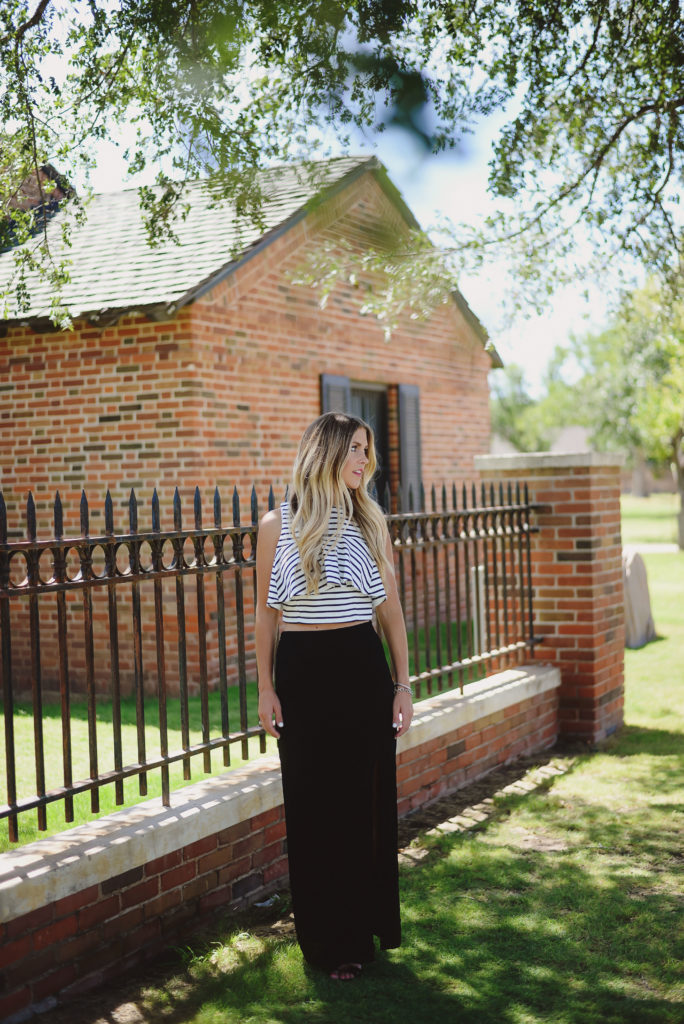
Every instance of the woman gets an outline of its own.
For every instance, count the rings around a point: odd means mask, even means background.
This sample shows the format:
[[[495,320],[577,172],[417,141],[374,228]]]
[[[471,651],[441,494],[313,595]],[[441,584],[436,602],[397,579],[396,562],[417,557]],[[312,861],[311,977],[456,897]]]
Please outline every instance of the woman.
[[[292,899],[298,940],[306,960],[340,980],[352,980],[374,956],[374,934],[384,950],[401,944],[398,894],[395,739],[409,728],[412,716],[406,632],[393,570],[392,546],[383,513],[367,492],[376,467],[372,428],[358,418],[329,412],[310,425],[303,435],[294,467],[290,500],[263,516],[258,534],[256,642],[259,680],[259,720],[266,731],[278,739],[284,793]],[[396,676],[394,683],[372,618],[374,608],[388,642]]]

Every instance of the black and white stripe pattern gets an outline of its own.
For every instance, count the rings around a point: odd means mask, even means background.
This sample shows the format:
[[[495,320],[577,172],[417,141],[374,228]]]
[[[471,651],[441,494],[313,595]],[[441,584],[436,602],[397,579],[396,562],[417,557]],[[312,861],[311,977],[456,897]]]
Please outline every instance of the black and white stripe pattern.
[[[306,580],[300,566],[299,553],[291,533],[289,503],[280,505],[281,517],[281,530],[274,558],[267,601],[268,606],[282,609],[283,621],[287,623],[313,623],[362,621],[372,619],[373,608],[387,598],[378,568],[357,525],[348,521],[336,546],[325,553],[319,592],[315,594],[306,594]],[[337,524],[338,510],[333,508],[329,525],[329,535],[334,536]]]

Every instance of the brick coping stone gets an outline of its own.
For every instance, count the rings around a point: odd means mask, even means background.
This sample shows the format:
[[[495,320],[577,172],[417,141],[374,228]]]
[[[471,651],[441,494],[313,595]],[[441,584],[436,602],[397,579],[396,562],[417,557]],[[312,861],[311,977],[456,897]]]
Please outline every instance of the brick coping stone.
[[[474,457],[475,467],[479,472],[526,469],[531,470],[575,468],[598,468],[611,467],[620,468],[625,462],[624,454],[617,453],[579,452],[563,453],[534,452],[530,453],[515,453],[495,455],[478,455]]]
[[[197,841],[282,804],[282,791],[278,759],[265,756],[233,771],[195,783],[171,793],[172,807],[165,808],[158,797],[0,855],[0,922],[6,922],[168,854],[192,841]],[[501,710],[560,686],[559,669],[540,663],[503,671],[467,686],[463,694],[454,690],[420,701],[410,731],[398,740],[398,755]]]

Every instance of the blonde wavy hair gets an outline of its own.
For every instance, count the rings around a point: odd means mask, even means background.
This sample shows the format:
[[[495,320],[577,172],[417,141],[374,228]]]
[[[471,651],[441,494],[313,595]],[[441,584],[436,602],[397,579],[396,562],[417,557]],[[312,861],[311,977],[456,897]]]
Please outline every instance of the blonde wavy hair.
[[[300,555],[301,567],[307,582],[307,593],[318,592],[325,553],[338,542],[347,523],[353,521],[359,528],[377,565],[383,582],[393,570],[386,553],[387,527],[383,511],[367,491],[377,466],[373,429],[359,418],[335,412],[323,414],[304,431],[294,465],[290,497],[291,530]],[[366,431],[368,446],[368,461],[358,488],[352,489],[345,484],[342,474],[354,434],[360,428]],[[339,510],[335,537],[329,538],[328,527],[333,506]]]

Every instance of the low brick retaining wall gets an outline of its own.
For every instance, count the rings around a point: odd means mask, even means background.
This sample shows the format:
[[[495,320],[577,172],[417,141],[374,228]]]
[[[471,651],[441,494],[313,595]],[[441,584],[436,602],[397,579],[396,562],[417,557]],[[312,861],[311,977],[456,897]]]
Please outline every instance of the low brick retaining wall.
[[[34,1010],[98,986],[155,955],[203,921],[215,908],[236,909],[286,885],[288,870],[279,766],[272,758],[262,758],[240,769],[189,786],[172,794],[172,808],[163,808],[158,798],[0,856],[0,1021],[28,1020]],[[559,670],[550,666],[537,664],[503,672],[466,687],[466,692],[438,695],[419,704],[412,729],[398,743],[398,808],[401,815],[462,786],[508,760],[552,746],[558,733]]]

